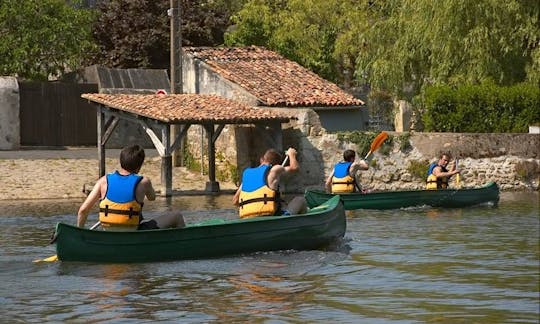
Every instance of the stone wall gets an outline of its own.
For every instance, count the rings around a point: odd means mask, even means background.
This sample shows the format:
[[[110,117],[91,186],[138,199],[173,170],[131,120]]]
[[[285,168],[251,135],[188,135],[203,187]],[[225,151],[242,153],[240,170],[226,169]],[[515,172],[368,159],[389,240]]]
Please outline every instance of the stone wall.
[[[9,150],[18,149],[20,146],[20,134],[19,127],[20,129],[19,110],[19,87],[16,78],[12,77],[0,77],[0,150]]]
[[[477,187],[489,181],[496,181],[503,190],[538,190],[540,173],[540,135],[521,133],[517,134],[469,133],[409,133],[389,132],[393,139],[392,144],[382,148],[375,152],[371,168],[361,174],[360,179],[363,185],[378,190],[399,190],[422,189],[425,185],[425,178],[416,176],[418,167],[411,169],[411,164],[427,167],[428,163],[436,161],[441,152],[449,152],[460,159],[461,179],[461,187]],[[339,142],[337,134],[328,132],[322,127],[317,115],[312,109],[289,109],[286,113],[295,113],[298,119],[288,124],[283,125],[283,149],[292,146],[298,150],[301,167],[300,172],[285,180],[282,190],[286,192],[302,192],[307,188],[322,188],[326,178],[334,164],[340,160],[345,149],[357,149],[355,143]],[[251,134],[245,130],[237,133],[229,131],[221,135],[216,145],[218,153],[228,165],[237,165],[239,172],[251,163],[256,163],[256,157],[245,158],[242,143],[247,142],[241,138]],[[190,142],[200,153],[200,138],[190,138]],[[405,140],[409,145],[403,145]],[[266,145],[261,142],[260,146]]]

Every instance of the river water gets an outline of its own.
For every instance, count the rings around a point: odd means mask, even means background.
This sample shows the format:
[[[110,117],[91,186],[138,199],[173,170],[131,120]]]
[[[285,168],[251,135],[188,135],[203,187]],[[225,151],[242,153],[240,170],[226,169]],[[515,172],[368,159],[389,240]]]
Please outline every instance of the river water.
[[[100,264],[59,262],[37,263],[31,262],[54,254],[54,246],[46,245],[57,221],[75,223],[75,213],[80,201],[0,201],[0,313],[5,322],[89,322],[122,323],[161,322],[199,323],[219,322],[292,323],[538,323],[540,314],[539,261],[539,193],[505,193],[498,206],[480,206],[471,208],[442,210],[429,208],[382,211],[349,211],[346,237],[326,250],[269,252],[212,259],[140,264]],[[183,208],[187,223],[209,214],[203,210],[214,210],[212,216],[235,215],[230,206],[231,195],[175,197],[148,203],[146,215],[171,208]],[[97,217],[92,214],[91,224]]]

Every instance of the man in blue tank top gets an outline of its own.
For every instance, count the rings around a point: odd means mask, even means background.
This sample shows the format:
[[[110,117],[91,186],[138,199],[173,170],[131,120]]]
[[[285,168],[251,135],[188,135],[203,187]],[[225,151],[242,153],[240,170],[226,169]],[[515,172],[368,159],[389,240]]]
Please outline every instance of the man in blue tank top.
[[[330,193],[349,193],[357,191],[364,192],[361,187],[360,183],[357,180],[357,173],[361,170],[368,170],[370,165],[364,160],[355,161],[356,155],[354,150],[346,149],[343,154],[343,161],[337,163],[332,170],[325,183],[326,191]]]
[[[281,165],[282,155],[274,149],[268,149],[260,159],[260,165],[255,168],[247,168],[243,173],[242,182],[235,194],[233,198],[233,204],[239,207],[240,218],[244,218],[275,215],[275,216],[286,215],[301,214],[307,212],[307,205],[304,197],[300,196],[293,198],[286,206],[282,205],[282,201],[280,197],[279,188],[280,181],[282,176],[299,170],[299,164],[296,157],[297,151],[293,148],[289,148],[286,153],[290,162],[288,166]]]
[[[104,176],[99,179],[79,209],[76,223],[80,228],[84,226],[91,208],[99,201],[100,209],[99,218],[103,229],[121,231],[155,229],[185,226],[182,214],[178,211],[165,213],[149,220],[143,220],[142,213],[145,198],[151,201],[156,200],[156,193],[149,178],[138,175],[145,158],[144,149],[138,145],[132,145],[122,149],[120,156],[120,169]]]

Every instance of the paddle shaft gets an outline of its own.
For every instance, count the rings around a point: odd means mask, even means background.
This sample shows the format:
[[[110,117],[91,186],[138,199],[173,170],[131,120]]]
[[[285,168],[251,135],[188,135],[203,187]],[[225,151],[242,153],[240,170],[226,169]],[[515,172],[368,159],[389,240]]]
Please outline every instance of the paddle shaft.
[[[34,260],[33,262],[35,263],[40,262],[53,262],[58,260],[57,254],[43,259]],[[90,230],[94,230],[96,228],[101,225],[101,222],[99,221],[93,225],[90,229]],[[53,242],[52,240],[51,244]]]
[[[457,173],[456,176],[456,185],[459,189],[460,185],[460,173]],[[455,167],[456,171],[458,169],[459,159],[456,159],[455,162]]]

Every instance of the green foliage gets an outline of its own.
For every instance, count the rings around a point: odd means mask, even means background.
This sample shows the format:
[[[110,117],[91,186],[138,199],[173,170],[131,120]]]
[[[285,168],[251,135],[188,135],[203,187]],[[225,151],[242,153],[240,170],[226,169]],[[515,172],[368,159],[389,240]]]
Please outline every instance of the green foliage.
[[[354,74],[358,53],[365,44],[360,34],[367,28],[366,6],[368,1],[334,0],[249,0],[242,9],[231,18],[236,27],[225,35],[225,45],[260,45],[265,46],[302,65],[322,76],[332,81],[349,83]]]
[[[356,144],[356,152],[358,156],[363,158],[369,151],[372,143],[375,138],[379,133],[375,132],[346,131],[348,132],[338,132],[337,135],[339,142],[347,142]],[[378,150],[378,152],[384,155],[388,155],[391,149],[393,141],[393,136],[389,135],[387,140],[384,143]]]
[[[202,169],[202,167],[200,163],[193,155],[188,145],[187,144],[182,152],[183,161],[183,165],[188,169],[194,171],[200,172]]]
[[[407,165],[407,170],[413,177],[418,179],[425,180],[427,177],[427,172],[429,167],[429,163],[427,160],[419,161],[414,160],[410,160],[408,166]]]
[[[540,175],[540,166],[537,162],[533,161],[521,161],[516,164],[514,168],[516,173],[520,179],[524,181],[528,181],[534,178],[538,178]]]
[[[91,26],[93,19],[93,13],[88,10],[77,8],[78,1],[44,0],[1,0],[0,5],[0,75],[11,75],[30,80],[46,80],[50,77],[58,77],[66,71],[78,69],[92,53],[95,48],[91,35]]]
[[[422,97],[423,109],[423,121],[426,131],[449,132],[528,132],[528,126],[540,120],[540,88],[530,84],[519,84],[508,87],[497,86],[490,82],[485,82],[480,85],[465,85],[455,88],[448,86],[435,86],[427,87]]]
[[[356,152],[359,157],[363,157],[369,152],[371,144],[374,139],[378,133],[368,132],[351,131],[349,132],[338,132],[337,135],[339,141],[344,142],[348,142],[356,144]]]
[[[436,1],[428,0],[397,0],[372,2],[368,14],[372,21],[369,28],[363,36],[367,45],[360,53],[357,75],[365,77],[374,88],[385,89],[397,95],[410,98],[419,93],[424,84],[443,84],[477,83],[490,78],[497,84],[508,85],[528,80],[539,84],[540,74],[540,49],[538,45],[540,5],[538,1],[504,0],[478,0],[473,3],[457,0]]]
[[[398,136],[397,135],[397,140],[399,143],[400,151],[402,152],[406,152],[412,149],[412,146],[410,142],[410,136],[411,136],[409,132],[404,132],[404,133]]]

